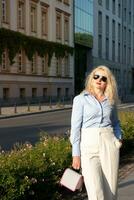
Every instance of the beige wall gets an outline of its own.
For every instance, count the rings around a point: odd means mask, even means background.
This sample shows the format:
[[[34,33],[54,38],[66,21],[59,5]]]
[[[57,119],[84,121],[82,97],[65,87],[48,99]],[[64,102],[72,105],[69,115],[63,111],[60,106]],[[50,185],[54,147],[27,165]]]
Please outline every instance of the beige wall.
[[[37,56],[37,62],[36,66],[37,72],[35,75],[32,75],[30,69],[30,61],[25,56],[25,62],[24,67],[26,72],[22,74],[18,72],[18,63],[16,55],[15,62],[11,67],[9,64],[9,70],[5,72],[2,70],[2,66],[0,64],[0,98],[3,98],[3,88],[10,88],[10,97],[13,98],[19,97],[19,87],[26,88],[26,95],[31,97],[31,91],[32,87],[37,88],[37,95],[42,97],[42,91],[45,86],[48,90],[48,95],[53,96],[57,96],[57,88],[62,88],[62,95],[65,95],[65,88],[69,88],[69,94],[72,95],[74,94],[74,56],[69,56],[69,77],[64,77],[64,61],[62,67],[62,77],[56,77],[56,58],[53,56],[47,77],[42,73],[41,68],[41,58]],[[70,0],[70,4],[69,6],[56,0],[51,1],[47,0],[37,1],[37,33],[31,35],[30,28],[30,0],[25,1],[25,9],[26,7],[25,14],[26,19],[25,22],[25,30],[18,30],[17,23],[17,4],[18,0],[10,0],[10,24],[1,23],[0,26],[16,31],[19,31],[29,36],[30,35],[34,36],[38,38],[42,38],[41,31],[41,1],[48,5],[48,35],[47,39],[50,41],[56,41],[56,8],[60,9],[62,17],[62,38],[61,43],[65,45],[64,36],[64,13],[68,13],[70,15],[69,28],[69,41],[68,45],[74,47],[73,34],[73,2]]]

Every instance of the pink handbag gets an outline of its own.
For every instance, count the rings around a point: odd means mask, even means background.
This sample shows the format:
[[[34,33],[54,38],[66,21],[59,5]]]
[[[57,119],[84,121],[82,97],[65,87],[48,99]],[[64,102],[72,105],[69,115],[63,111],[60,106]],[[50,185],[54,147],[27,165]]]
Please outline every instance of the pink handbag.
[[[60,181],[60,184],[69,189],[72,191],[79,190],[82,188],[83,182],[83,176],[77,172],[72,169],[69,168],[65,169],[65,170]]]

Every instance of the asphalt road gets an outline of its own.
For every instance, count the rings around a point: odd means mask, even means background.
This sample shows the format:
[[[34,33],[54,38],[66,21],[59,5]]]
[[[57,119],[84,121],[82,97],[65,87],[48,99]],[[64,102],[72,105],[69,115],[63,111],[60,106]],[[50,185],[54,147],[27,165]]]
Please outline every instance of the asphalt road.
[[[11,149],[15,143],[17,143],[21,144],[26,142],[26,141],[31,143],[33,144],[38,141],[39,141],[40,135],[42,131],[46,132],[50,134],[62,134],[66,132],[70,127],[71,109],[69,110],[62,111],[58,111],[47,113],[45,113],[27,116],[13,118],[7,119],[1,119],[0,122],[0,145],[3,150],[11,150]]]
[[[5,119],[1,119],[0,122],[0,145],[3,150],[11,150],[11,149],[15,143],[19,143],[19,144],[27,142],[29,142],[33,144],[38,141],[40,137],[40,133],[43,131],[48,133],[49,134],[61,134],[65,133],[69,128],[70,130],[71,109],[69,110],[56,111],[52,112],[25,116],[13,118]],[[118,107],[119,110],[128,110],[134,112],[134,103],[130,104],[123,104]]]

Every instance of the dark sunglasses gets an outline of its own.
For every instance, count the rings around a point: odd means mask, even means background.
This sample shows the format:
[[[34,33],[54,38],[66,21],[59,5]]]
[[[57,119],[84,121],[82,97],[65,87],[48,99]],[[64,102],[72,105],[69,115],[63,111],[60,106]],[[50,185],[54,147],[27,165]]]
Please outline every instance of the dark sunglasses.
[[[103,82],[107,82],[107,77],[99,75],[97,75],[97,74],[93,76],[93,79],[97,80],[98,79],[102,80]]]

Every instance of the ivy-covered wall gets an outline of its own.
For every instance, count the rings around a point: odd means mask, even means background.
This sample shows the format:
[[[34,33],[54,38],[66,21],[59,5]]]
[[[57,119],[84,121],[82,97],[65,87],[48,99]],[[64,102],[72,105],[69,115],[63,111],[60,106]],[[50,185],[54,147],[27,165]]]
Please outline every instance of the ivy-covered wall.
[[[26,52],[25,53],[29,60],[32,60],[33,55],[37,52],[39,56],[42,57],[47,54],[48,54],[48,64],[50,65],[53,54],[55,53],[56,58],[62,58],[68,53],[72,55],[73,53],[73,47],[67,46],[69,45],[64,45],[60,43],[47,41],[43,39],[39,39],[31,36],[27,36],[19,32],[17,32],[2,28],[0,28],[0,64],[2,61],[2,54],[6,48],[8,51],[8,53],[11,66],[14,62],[14,58],[21,48],[22,49]]]

